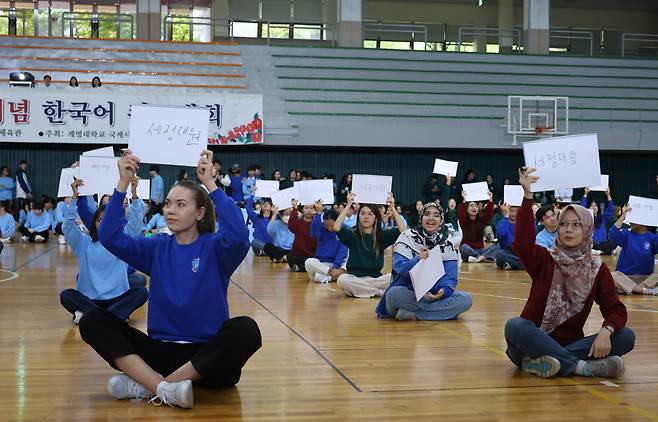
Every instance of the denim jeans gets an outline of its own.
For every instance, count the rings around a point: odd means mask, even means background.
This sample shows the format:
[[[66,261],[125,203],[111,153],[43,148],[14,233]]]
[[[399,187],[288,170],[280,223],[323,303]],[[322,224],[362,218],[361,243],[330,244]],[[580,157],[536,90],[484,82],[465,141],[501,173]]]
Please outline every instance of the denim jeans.
[[[63,307],[73,314],[77,311],[86,312],[91,309],[98,308],[102,308],[107,310],[123,321],[127,319],[133,311],[142,306],[148,300],[148,292],[146,288],[142,287],[134,287],[117,297],[105,300],[93,300],[89,298],[82,293],[74,289],[68,289],[61,292],[60,297],[60,301]]]
[[[255,256],[258,256],[265,255],[264,248],[266,244],[267,243],[260,240],[254,238],[251,243],[252,250]]]
[[[433,302],[423,298],[417,303],[414,291],[404,286],[395,286],[387,290],[386,297],[386,311],[394,317],[400,308],[409,312],[414,313],[418,320],[448,320],[457,318],[459,314],[468,311],[472,305],[472,298],[470,294],[460,291],[454,291],[452,295],[447,298],[438,300]]]
[[[524,268],[518,257],[513,252],[506,249],[501,249],[503,250],[498,251],[495,258],[496,263],[497,267],[502,268],[500,269],[505,269],[505,263],[509,264],[511,270],[520,270],[524,269]]]
[[[506,353],[510,360],[520,369],[523,357],[535,358],[546,355],[556,358],[562,364],[558,375],[565,376],[575,372],[578,360],[585,360],[596,359],[587,356],[597,335],[584,337],[563,347],[541,329],[535,326],[534,322],[520,317],[516,317],[507,321],[505,328],[505,338],[508,346]],[[621,356],[629,352],[634,348],[635,334],[630,328],[625,327],[615,332],[611,337],[611,356]]]
[[[493,261],[495,260],[496,256],[500,250],[500,245],[492,245],[486,248],[474,248],[467,244],[462,244],[460,247],[460,251],[463,262],[468,262],[468,258],[472,256],[472,257],[477,258],[483,256],[487,259]]]

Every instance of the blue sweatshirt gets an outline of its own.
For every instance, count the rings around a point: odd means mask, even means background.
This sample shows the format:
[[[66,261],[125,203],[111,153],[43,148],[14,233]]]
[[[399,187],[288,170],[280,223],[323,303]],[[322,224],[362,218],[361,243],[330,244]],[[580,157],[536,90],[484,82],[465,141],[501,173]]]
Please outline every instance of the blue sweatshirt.
[[[15,230],[15,221],[12,215],[8,213],[0,217],[0,237],[4,239],[11,238],[14,236]]]
[[[612,241],[622,248],[617,263],[616,270],[627,275],[651,275],[654,271],[654,257],[658,252],[658,235],[648,232],[644,234],[638,234],[628,230],[621,230],[614,225],[610,229],[609,235]]]
[[[164,183],[163,178],[157,174],[151,178],[150,199],[157,202],[164,203]]]
[[[126,292],[129,288],[127,273],[127,264],[112,254],[99,241],[93,242],[90,236],[82,232],[75,222],[77,206],[72,203],[66,208],[65,219],[61,229],[78,260],[79,266],[76,289],[92,300],[106,300],[114,298]]]
[[[257,179],[255,177],[253,178],[247,177],[242,183],[242,187],[243,199],[246,201],[249,197],[253,196],[253,189],[256,184]],[[257,197],[255,200],[261,199]]]
[[[65,202],[64,201],[60,201],[57,205],[55,209],[55,225],[62,223],[65,221],[65,214],[67,206]]]
[[[555,241],[557,237],[558,233],[556,230],[553,234],[546,229],[544,229],[536,235],[536,239],[535,243],[540,246],[546,249],[552,249],[555,245]]]
[[[274,243],[272,237],[268,234],[267,229],[270,219],[269,217],[265,217],[260,215],[255,212],[254,207],[254,198],[251,196],[249,196],[246,201],[245,208],[250,220],[252,221],[254,229],[254,239],[256,239],[266,243]]]
[[[242,189],[242,181],[243,177],[240,173],[240,175],[230,175],[231,198],[236,202],[240,202],[244,200],[244,195]]]
[[[36,232],[40,232],[49,231],[52,223],[51,215],[47,212],[43,211],[41,215],[37,216],[34,211],[30,211],[27,215],[27,220],[25,223],[25,228],[32,229]]]
[[[599,210],[601,214],[602,222],[598,227],[594,226],[593,237],[594,242],[601,243],[605,242],[610,239],[608,239],[608,233],[607,231],[608,223],[614,212],[614,202],[611,200],[607,202],[604,213]],[[587,207],[587,198],[583,197],[581,200],[581,206]]]
[[[267,233],[272,237],[274,245],[281,249],[288,251],[292,250],[292,245],[294,241],[294,234],[288,229],[288,225],[283,223],[279,218],[277,220],[269,222],[267,228]]]
[[[56,218],[56,214],[55,209],[50,209],[48,210],[44,210],[44,213],[48,213],[50,215],[51,221],[51,229],[54,230],[56,225],[57,225]]]
[[[144,229],[145,230],[147,231],[155,228],[155,229],[159,230],[168,226],[166,220],[163,215],[159,214],[154,214],[146,225]]]
[[[23,226],[26,224],[27,220],[28,214],[29,213],[22,209],[19,212],[19,224]]]
[[[512,251],[512,244],[514,240],[515,230],[515,224],[512,224],[508,218],[502,218],[496,226],[496,235],[498,239],[501,248]]]
[[[7,177],[0,177],[0,201],[12,200],[14,195],[15,182],[14,182],[13,178]]]
[[[352,217],[345,217],[343,225],[346,227],[351,228],[355,227],[357,223],[357,218],[358,218],[357,214],[353,214]]]
[[[324,226],[321,214],[316,213],[311,223],[310,232],[312,237],[317,240],[317,248],[315,256],[320,262],[331,262],[334,269],[341,268],[345,263],[347,256],[348,248],[342,243],[339,240],[336,233],[328,230]]]
[[[231,275],[242,262],[249,248],[249,236],[241,211],[221,189],[217,189],[209,195],[215,205],[220,228],[218,233],[201,233],[193,243],[184,245],[178,244],[175,235],[160,235],[149,238],[128,236],[123,230],[126,223],[122,204],[126,193],[115,191],[106,210],[99,232],[101,242],[113,254],[139,270],[151,276],[147,325],[149,336],[157,340],[184,341],[195,343],[205,343],[217,333],[229,316],[227,290]]]
[[[400,286],[405,286],[410,290],[414,290],[409,272],[420,260],[419,256],[409,259],[397,253],[393,253],[393,261],[392,282],[385,292],[376,308],[377,316],[381,318],[391,318],[395,316],[388,314],[385,304],[386,302],[386,294],[391,287]],[[458,279],[458,263],[455,259],[450,261],[443,261],[445,273],[435,284],[429,291],[435,295],[441,288],[445,289],[443,298],[447,298],[451,296],[456,288]]]

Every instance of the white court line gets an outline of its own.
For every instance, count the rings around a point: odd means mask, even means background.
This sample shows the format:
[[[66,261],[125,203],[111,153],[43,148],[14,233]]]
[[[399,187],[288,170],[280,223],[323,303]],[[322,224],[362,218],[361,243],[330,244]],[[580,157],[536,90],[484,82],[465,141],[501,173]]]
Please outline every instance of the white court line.
[[[0,272],[9,274],[9,277],[7,278],[0,279],[0,282],[3,282],[10,281],[19,277],[20,274],[16,272],[8,271],[10,270],[4,270],[0,269]]]

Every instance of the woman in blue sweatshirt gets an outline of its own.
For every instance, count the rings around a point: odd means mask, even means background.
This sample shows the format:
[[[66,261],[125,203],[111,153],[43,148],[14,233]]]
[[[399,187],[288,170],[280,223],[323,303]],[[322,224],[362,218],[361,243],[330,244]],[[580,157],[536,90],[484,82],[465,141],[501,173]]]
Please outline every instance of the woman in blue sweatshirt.
[[[111,378],[108,382],[108,392],[117,399],[146,398],[156,402],[188,408],[193,406],[192,382],[211,388],[231,387],[239,381],[242,367],[261,346],[261,336],[257,324],[249,317],[230,318],[227,293],[231,275],[242,262],[249,248],[248,233],[241,211],[214,183],[212,175],[212,151],[204,150],[197,169],[197,176],[210,194],[195,182],[185,181],[171,188],[165,200],[165,212],[171,235],[162,234],[149,238],[129,236],[123,232],[126,222],[122,205],[127,187],[139,166],[139,159],[127,149],[119,162],[120,180],[107,208],[98,233],[102,243],[113,254],[151,277],[147,327],[148,335],[130,326],[124,321],[103,309],[87,311],[80,323],[81,337],[104,359],[113,367],[125,373]],[[215,233],[216,213],[219,230]]]
[[[376,309],[379,318],[394,318],[398,320],[447,320],[456,318],[460,314],[469,310],[472,304],[472,299],[470,294],[456,290],[458,275],[458,246],[461,239],[461,233],[450,230],[443,224],[443,210],[439,204],[431,202],[424,205],[421,214],[421,224],[416,228],[407,230],[400,235],[394,247],[393,260],[392,282],[385,292]],[[445,272],[428,292],[417,302],[410,272],[421,260],[429,258],[429,251],[435,248],[440,248]]]
[[[592,201],[589,205],[587,204],[588,200],[589,189],[585,188],[583,197],[581,200],[581,206],[588,207],[592,210],[594,217],[593,250],[593,254],[598,254],[611,255],[617,246],[614,241],[608,239],[608,230],[607,232],[608,223],[614,212],[615,206],[610,194],[610,189],[606,190],[607,201],[605,210],[602,214],[599,205],[596,201]]]
[[[267,226],[267,232],[271,237],[274,242],[265,244],[263,249],[272,262],[279,263],[286,261],[286,256],[291,251],[295,236],[288,228],[288,224],[291,212],[291,207],[278,213],[278,207],[272,206],[272,215]]]
[[[0,201],[0,241],[3,243],[8,243],[12,241],[15,231],[16,223],[13,217],[10,213],[11,205],[11,201]]]
[[[254,209],[254,196],[249,196],[246,201],[245,208],[249,218],[251,220],[254,229],[253,238],[251,245],[253,251],[256,256],[261,256],[265,255],[264,246],[269,243],[273,243],[272,237],[268,234],[267,229],[268,224],[272,216],[272,204],[270,200],[266,199],[262,202],[260,212],[256,213]],[[254,186],[253,191],[255,196],[257,190],[257,186]]]
[[[72,183],[73,197],[77,203],[70,201],[66,208],[62,230],[67,240],[79,262],[79,271],[75,289],[67,289],[61,292],[60,299],[61,305],[73,315],[73,322],[78,324],[82,316],[91,309],[100,308],[106,309],[120,319],[125,320],[137,309],[143,305],[148,299],[148,293],[145,287],[138,287],[130,288],[127,275],[127,264],[113,255],[98,241],[98,229],[104,216],[106,206],[100,205],[92,216],[92,222],[88,227],[89,235],[83,233],[76,223],[78,206],[87,208],[87,199],[83,197],[78,198],[78,187],[83,183],[81,178]],[[131,215],[129,219],[132,223],[128,225],[130,233],[139,235],[139,216]],[[133,206],[129,213],[137,214]]]
[[[336,282],[339,276],[346,272],[347,246],[340,242],[333,227],[339,215],[338,211],[334,209],[330,209],[323,213],[323,205],[320,200],[314,205],[315,211],[315,215],[311,223],[310,231],[311,237],[317,240],[317,246],[316,253],[314,258],[310,258],[305,261],[305,268],[310,281],[321,283],[326,283],[331,281]]]
[[[626,204],[622,209],[622,214],[615,224],[611,228],[609,234],[612,241],[622,248],[618,259],[616,268],[612,275],[618,291],[622,291],[626,294],[638,293],[652,295],[658,295],[658,274],[654,274],[655,256],[658,252],[658,235],[650,232],[647,226],[631,223],[631,230],[622,230],[622,226],[626,217],[627,212],[632,209]]]
[[[35,242],[46,242],[49,237],[49,232],[53,222],[50,214],[44,211],[44,203],[37,201],[32,203],[32,210],[27,215],[27,220],[24,225],[19,227],[19,231],[23,236],[20,238],[24,241]]]

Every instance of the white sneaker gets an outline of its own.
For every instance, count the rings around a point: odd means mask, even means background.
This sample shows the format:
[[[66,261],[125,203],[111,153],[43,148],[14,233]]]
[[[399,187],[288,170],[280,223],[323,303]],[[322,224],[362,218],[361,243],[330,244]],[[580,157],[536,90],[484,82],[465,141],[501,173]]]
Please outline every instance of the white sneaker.
[[[30,237],[26,236],[22,236],[20,239],[24,242],[28,242],[30,239]]]
[[[472,256],[468,256],[468,263],[476,263],[478,262],[477,258],[476,258]]]
[[[58,238],[58,243],[59,245],[63,245],[66,244],[65,236],[63,235],[59,235]]]
[[[3,243],[11,243],[12,241],[13,240],[9,237],[5,238],[2,238],[1,241]]]
[[[600,255],[603,253],[600,250],[592,249],[592,255]]]
[[[177,382],[173,382],[161,381],[157,388],[157,394],[149,402],[157,405],[166,404],[170,406],[177,406],[188,409],[193,407],[193,391],[192,382],[188,380]],[[160,402],[156,402],[159,398]]]
[[[553,357],[549,356],[543,356],[533,359],[525,356],[522,361],[522,366],[521,370],[526,373],[530,373],[543,378],[549,378],[556,375],[560,371],[561,366],[559,361]]]
[[[82,311],[76,310],[73,317],[72,321],[75,325],[79,325],[79,323],[83,315],[84,315]]]
[[[331,276],[322,274],[323,273],[316,273],[313,279],[314,282],[319,283],[327,283],[331,282]]]
[[[655,288],[644,288],[643,290],[643,294],[648,295],[653,295],[658,296],[658,287],[653,287]]]
[[[44,237],[40,235],[36,235],[35,238],[35,242],[41,243],[45,242],[45,238]]]
[[[618,246],[613,250],[612,254],[614,255],[618,255],[621,251],[622,248],[619,246]]]
[[[110,378],[107,383],[107,392],[113,397],[117,399],[136,399],[140,400],[145,399],[151,399],[154,395],[143,386],[124,374],[117,375]]]

